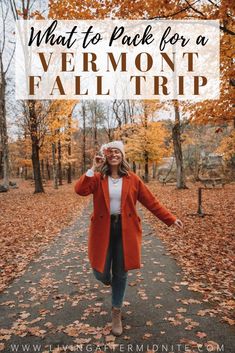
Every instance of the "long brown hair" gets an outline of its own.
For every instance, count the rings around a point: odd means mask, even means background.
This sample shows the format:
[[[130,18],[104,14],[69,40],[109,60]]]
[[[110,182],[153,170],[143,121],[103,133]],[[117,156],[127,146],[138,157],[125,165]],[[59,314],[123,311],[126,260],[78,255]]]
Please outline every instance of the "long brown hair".
[[[118,167],[118,175],[121,176],[128,175],[131,168],[130,167],[130,166],[124,157],[123,157],[121,162]],[[105,162],[100,169],[101,174],[104,176],[112,175],[111,174],[111,169],[109,164],[106,159],[106,161]]]

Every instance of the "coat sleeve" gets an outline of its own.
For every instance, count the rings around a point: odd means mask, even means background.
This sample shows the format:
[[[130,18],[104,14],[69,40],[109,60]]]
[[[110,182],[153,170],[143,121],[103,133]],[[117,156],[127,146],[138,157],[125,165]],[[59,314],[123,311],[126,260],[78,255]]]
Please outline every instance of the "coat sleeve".
[[[91,177],[84,174],[79,178],[75,185],[75,192],[80,195],[83,196],[87,196],[91,194],[96,190],[98,183],[97,177],[97,173],[95,173],[94,176]]]
[[[152,193],[150,190],[144,183],[140,178],[139,180],[138,195],[137,200],[142,204],[150,211],[162,221],[167,225],[169,226],[173,224],[177,218],[172,214],[162,205],[161,204]]]

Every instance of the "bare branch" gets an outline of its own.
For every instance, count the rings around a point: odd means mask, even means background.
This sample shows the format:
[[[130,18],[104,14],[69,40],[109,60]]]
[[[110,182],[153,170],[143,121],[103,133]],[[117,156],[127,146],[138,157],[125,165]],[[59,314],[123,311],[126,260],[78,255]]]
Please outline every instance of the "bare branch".
[[[36,0],[33,0],[30,5],[29,7],[29,11],[31,11],[32,7],[33,7]]]
[[[231,30],[224,26],[220,26],[220,28],[223,32],[231,35],[235,35],[235,32],[231,31]]]
[[[219,6],[212,1],[213,0],[208,0],[208,2],[209,2],[213,5],[219,9]]]
[[[185,1],[188,5],[190,9],[191,9],[195,12],[199,14],[203,17],[205,17],[205,15],[200,11],[193,7],[193,4],[191,4],[187,1],[189,0],[185,0]]]
[[[187,11],[190,7],[188,6],[186,7],[185,7],[174,13],[164,16],[154,16],[156,17],[147,18],[148,20],[157,19],[161,19],[173,17],[179,14],[180,13]],[[197,0],[191,4],[191,6],[196,4],[197,3],[201,1],[199,0]]]
[[[27,12],[27,17],[29,17],[29,12],[30,0],[27,0],[26,10]]]
[[[5,16],[4,20],[5,22],[9,11],[9,7],[8,5]]]
[[[5,27],[5,20],[3,5],[2,0],[1,2],[1,9],[3,21],[2,22],[2,29],[3,27],[2,38],[3,38],[2,41],[2,48],[0,49],[2,53],[3,53],[5,46],[5,38],[6,34]]]
[[[15,0],[10,0],[10,4],[13,16],[15,20],[18,19],[19,15],[18,17],[18,12],[16,7]]]
[[[144,18],[147,20],[160,19],[164,19],[173,17],[183,12],[185,12],[190,9],[199,14],[205,18],[207,17],[201,12],[193,7],[196,3],[200,2],[200,0],[196,0],[196,1],[190,4],[187,0],[185,0],[188,5],[188,6],[183,8],[176,12],[169,15],[163,16],[157,16],[149,18]],[[235,35],[235,32],[234,32],[226,27],[225,25],[221,26],[220,25],[220,30],[221,30],[225,33],[232,35]],[[212,0],[208,0],[209,2],[218,8],[219,8],[217,4],[215,4]],[[232,17],[228,14],[227,15],[228,17]]]
[[[9,61],[6,69],[4,73],[6,74],[7,73],[11,63],[14,56],[15,51],[16,47],[16,45],[14,45],[14,49],[13,50]]]

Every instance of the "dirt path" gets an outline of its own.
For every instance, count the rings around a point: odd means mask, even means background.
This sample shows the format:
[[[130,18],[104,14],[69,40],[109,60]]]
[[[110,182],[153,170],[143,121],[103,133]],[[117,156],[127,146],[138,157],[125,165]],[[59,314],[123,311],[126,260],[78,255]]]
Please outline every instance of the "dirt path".
[[[15,351],[22,352],[96,352],[145,352],[149,351],[164,352],[220,352],[231,353],[235,352],[234,328],[225,323],[220,322],[213,312],[213,308],[210,304],[203,302],[200,294],[187,290],[187,282],[182,282],[182,273],[172,257],[167,254],[162,242],[155,235],[152,228],[143,221],[142,269],[129,271],[128,286],[123,311],[124,334],[120,337],[114,337],[110,332],[111,289],[101,284],[93,277],[87,257],[87,236],[91,204],[83,211],[83,218],[60,233],[50,244],[48,248],[28,266],[22,277],[16,279],[11,284],[0,296],[0,350],[7,353]]]

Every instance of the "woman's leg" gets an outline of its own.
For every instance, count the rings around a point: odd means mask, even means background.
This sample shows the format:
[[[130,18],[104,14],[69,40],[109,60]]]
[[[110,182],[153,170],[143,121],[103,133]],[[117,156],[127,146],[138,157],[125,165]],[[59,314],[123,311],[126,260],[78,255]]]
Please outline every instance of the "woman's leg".
[[[125,271],[124,266],[124,257],[123,252],[122,237],[121,220],[114,224],[113,232],[113,251],[112,256],[113,254],[112,269],[112,306],[116,308],[121,308],[123,303],[124,298],[127,285],[128,271]]]

